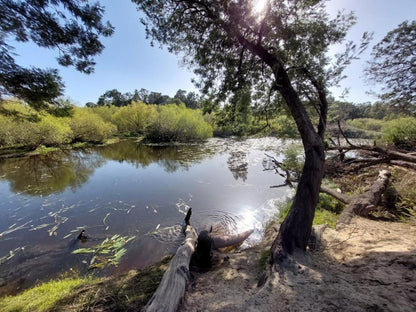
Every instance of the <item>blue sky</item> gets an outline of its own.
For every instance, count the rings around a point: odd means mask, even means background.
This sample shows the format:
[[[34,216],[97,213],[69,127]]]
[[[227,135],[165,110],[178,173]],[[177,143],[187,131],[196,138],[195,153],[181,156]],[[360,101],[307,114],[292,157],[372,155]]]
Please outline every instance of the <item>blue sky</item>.
[[[151,48],[149,40],[145,39],[144,26],[139,22],[140,14],[129,0],[99,0],[106,8],[105,19],[110,21],[116,29],[113,36],[102,41],[106,47],[103,53],[95,59],[97,63],[94,74],[86,75],[78,72],[72,68],[59,67],[55,59],[56,55],[55,51],[38,48],[30,44],[21,44],[16,46],[17,58],[18,63],[22,65],[32,65],[44,68],[58,68],[61,75],[66,85],[65,95],[78,105],[82,106],[89,101],[96,102],[99,96],[108,90],[115,88],[122,92],[127,92],[143,88],[173,96],[179,88],[189,91],[196,91],[191,81],[193,76],[192,71],[181,65],[180,58],[156,46]],[[359,40],[364,31],[374,31],[374,38],[371,45],[378,43],[388,32],[393,29],[404,20],[411,20],[416,18],[416,0],[330,0],[327,5],[330,13],[335,15],[338,10],[354,11],[358,19],[357,24],[350,31],[348,39],[353,40]],[[370,58],[370,49],[363,55],[361,60],[353,63],[346,72],[349,77],[341,82],[341,88],[335,88],[331,90],[337,99],[342,93],[345,88],[349,89],[349,93],[344,99],[357,103],[369,101],[373,102],[376,98],[367,94],[368,91],[377,90],[378,86],[372,86],[365,82],[363,75],[364,62]],[[336,52],[336,48],[331,51]]]

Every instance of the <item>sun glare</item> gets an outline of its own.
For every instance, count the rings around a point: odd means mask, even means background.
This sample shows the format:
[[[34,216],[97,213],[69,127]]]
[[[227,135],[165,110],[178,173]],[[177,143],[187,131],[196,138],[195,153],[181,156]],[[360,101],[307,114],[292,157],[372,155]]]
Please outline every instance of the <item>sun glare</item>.
[[[268,0],[252,0],[252,9],[254,14],[257,15],[262,15],[264,12],[266,8],[266,6],[268,2]]]

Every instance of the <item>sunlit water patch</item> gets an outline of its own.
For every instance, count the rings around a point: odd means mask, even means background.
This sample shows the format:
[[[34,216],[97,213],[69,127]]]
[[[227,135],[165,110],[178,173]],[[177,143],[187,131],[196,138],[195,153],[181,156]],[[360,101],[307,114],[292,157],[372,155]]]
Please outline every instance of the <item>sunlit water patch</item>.
[[[117,234],[135,238],[126,244],[127,252],[118,267],[102,270],[102,274],[142,267],[154,263],[164,255],[175,251],[182,239],[181,224],[189,207],[194,208],[191,222],[198,230],[209,229],[212,225],[217,235],[234,234],[250,229],[256,229],[244,246],[258,243],[261,239],[265,223],[277,214],[276,202],[288,196],[288,188],[272,189],[268,186],[282,183],[282,178],[271,171],[264,171],[263,162],[266,153],[277,157],[291,142],[285,142],[272,138],[243,140],[213,139],[204,144],[166,146],[162,145],[147,146],[128,141],[100,148],[56,153],[19,159],[0,160],[0,279],[0,293],[6,293],[30,285],[35,281],[51,278],[70,269],[86,272],[90,261],[89,255],[72,254],[75,249],[92,247]],[[77,237],[84,228],[87,239],[83,244]]]

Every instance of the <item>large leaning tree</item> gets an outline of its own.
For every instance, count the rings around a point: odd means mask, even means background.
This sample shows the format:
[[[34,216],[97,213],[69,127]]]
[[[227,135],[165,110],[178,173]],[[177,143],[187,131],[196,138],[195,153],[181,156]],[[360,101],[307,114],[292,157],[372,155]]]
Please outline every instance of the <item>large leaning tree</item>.
[[[388,33],[380,42],[373,47],[372,55],[373,59],[369,63],[366,72],[368,78],[383,85],[381,98],[397,109],[401,113],[412,114],[416,114],[416,20],[412,21],[406,21],[402,23],[396,28]]]
[[[272,246],[271,255],[272,262],[277,263],[296,250],[306,250],[324,170],[324,138],[328,108],[327,95],[329,85],[341,77],[342,70],[359,48],[350,43],[344,54],[338,56],[336,65],[332,66],[326,54],[330,45],[344,40],[347,31],[354,22],[354,18],[351,14],[345,15],[341,14],[331,19],[325,10],[325,1],[315,0],[274,0],[266,1],[263,10],[255,10],[255,4],[261,1],[223,0],[132,0],[144,14],[142,22],[146,27],[147,34],[152,40],[168,47],[169,51],[180,54],[200,77],[199,84],[203,92],[217,95],[217,99],[228,99],[240,90],[249,90],[253,93],[263,92],[265,104],[273,97],[281,99],[293,118],[302,139],[305,155],[305,163],[290,212],[281,226],[279,233]]]
[[[59,50],[58,63],[63,66],[73,66],[79,71],[88,74],[92,72],[95,64],[93,57],[101,53],[104,47],[101,41],[101,37],[111,36],[114,30],[111,24],[102,21],[104,9],[100,4],[85,0],[81,1],[75,0],[28,0],[24,1],[18,0],[0,0],[0,100],[7,96],[13,96],[23,100],[36,109],[47,107],[47,103],[54,103],[55,99],[63,94],[64,85],[56,69],[43,69],[35,67],[26,68],[21,66],[16,62],[13,44],[17,42],[32,42],[41,47]]]

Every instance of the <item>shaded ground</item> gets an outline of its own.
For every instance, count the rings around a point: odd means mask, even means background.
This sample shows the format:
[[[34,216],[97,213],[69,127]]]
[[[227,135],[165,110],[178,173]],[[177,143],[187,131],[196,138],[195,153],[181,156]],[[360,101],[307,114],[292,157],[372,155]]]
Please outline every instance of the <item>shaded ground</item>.
[[[236,254],[230,254],[228,260],[224,260],[222,254],[215,269],[205,273],[194,273],[195,277],[186,294],[185,299],[180,311],[414,311],[416,303],[416,222],[414,217],[405,223],[376,221],[355,217],[350,225],[340,230],[326,229],[323,236],[323,248],[312,253],[307,257],[297,258],[296,268],[293,273],[288,270],[280,274],[274,273],[260,289],[257,285],[261,272],[260,263],[261,255],[270,243],[266,241],[261,245]]]

